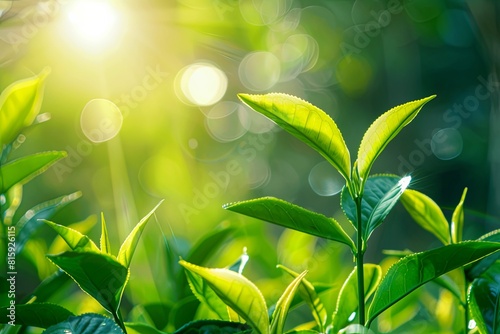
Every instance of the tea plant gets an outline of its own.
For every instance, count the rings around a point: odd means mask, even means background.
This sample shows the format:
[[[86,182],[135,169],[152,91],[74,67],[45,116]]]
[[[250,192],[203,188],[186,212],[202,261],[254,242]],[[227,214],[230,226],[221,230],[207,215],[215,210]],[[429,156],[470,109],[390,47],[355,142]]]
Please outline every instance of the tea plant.
[[[341,193],[341,206],[346,216],[355,229],[354,241],[336,220],[276,198],[266,197],[225,205],[226,209],[319,237],[337,241],[348,246],[354,257],[355,267],[341,289],[328,331],[332,333],[349,330],[357,332],[367,330],[379,315],[420,286],[456,269],[460,269],[499,250],[500,244],[490,241],[487,237],[474,241],[461,241],[461,223],[458,219],[452,227],[453,243],[447,242],[443,247],[404,256],[388,270],[382,278],[381,266],[364,262],[367,243],[372,233],[384,220],[403,194],[409,199],[414,193],[406,190],[411,180],[410,176],[400,177],[393,175],[369,175],[372,165],[391,140],[407,125],[434,96],[411,102],[393,108],[382,115],[368,128],[360,144],[356,161],[351,165],[350,153],[336,124],[325,112],[307,102],[293,96],[281,94],[253,95],[239,94],[240,99],[253,109],[272,120],[285,130],[313,148],[335,167],[344,178],[346,183]],[[257,333],[282,333],[284,327],[273,327],[275,315],[269,327],[262,299],[253,284],[239,276],[216,269],[201,268],[185,262],[180,263],[190,271],[202,277],[215,294],[251,325]],[[319,299],[311,298],[311,306],[316,322],[316,331],[308,330],[301,333],[317,333],[325,331],[325,319]],[[304,273],[299,276],[304,287],[308,286],[311,295],[317,295],[303,277]],[[425,207],[414,209],[415,214],[426,215]],[[430,225],[440,225],[429,214]],[[460,206],[455,216],[460,216]]]

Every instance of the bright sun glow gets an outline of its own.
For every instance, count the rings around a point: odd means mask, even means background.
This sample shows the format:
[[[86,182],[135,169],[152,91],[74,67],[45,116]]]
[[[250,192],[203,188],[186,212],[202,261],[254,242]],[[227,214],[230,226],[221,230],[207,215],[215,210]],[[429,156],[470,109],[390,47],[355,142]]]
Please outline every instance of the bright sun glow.
[[[195,63],[185,68],[179,73],[180,79],[180,88],[184,96],[190,103],[201,106],[207,106],[215,104],[222,98],[226,91],[227,87],[227,77],[222,71],[213,65],[208,63]]]
[[[104,43],[112,38],[114,34],[118,20],[118,15],[115,9],[107,1],[91,0],[74,1],[68,8],[68,18],[76,34],[78,35],[79,39],[91,44],[97,44]]]

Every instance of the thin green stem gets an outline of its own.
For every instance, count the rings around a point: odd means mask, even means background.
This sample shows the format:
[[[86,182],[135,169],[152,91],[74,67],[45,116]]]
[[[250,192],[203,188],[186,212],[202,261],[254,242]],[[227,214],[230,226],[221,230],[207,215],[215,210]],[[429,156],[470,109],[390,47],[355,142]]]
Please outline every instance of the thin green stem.
[[[356,262],[357,272],[358,294],[358,324],[365,326],[365,307],[364,284],[364,272],[363,268],[364,262],[364,248],[362,236],[362,227],[361,204],[361,195],[355,200],[357,212],[357,247]]]

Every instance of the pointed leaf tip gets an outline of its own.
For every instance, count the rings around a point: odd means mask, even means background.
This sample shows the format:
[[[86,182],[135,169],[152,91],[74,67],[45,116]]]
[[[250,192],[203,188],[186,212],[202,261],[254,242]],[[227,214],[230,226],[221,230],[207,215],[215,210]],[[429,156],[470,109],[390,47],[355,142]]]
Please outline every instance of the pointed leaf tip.
[[[291,95],[279,93],[271,93],[262,95],[238,94],[238,97],[251,108],[272,120],[282,128],[318,152],[337,169],[346,180],[350,179],[351,167],[350,154],[342,135],[336,124],[329,115],[322,110],[308,102],[300,98]]]

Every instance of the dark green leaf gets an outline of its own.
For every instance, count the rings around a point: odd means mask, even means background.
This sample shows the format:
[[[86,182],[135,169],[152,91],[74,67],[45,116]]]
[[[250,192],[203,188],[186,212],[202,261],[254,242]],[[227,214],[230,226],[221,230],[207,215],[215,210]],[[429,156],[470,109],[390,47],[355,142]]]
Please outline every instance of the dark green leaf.
[[[12,320],[14,320],[15,325],[31,326],[35,327],[46,328],[64,321],[73,315],[71,312],[59,305],[48,303],[34,303],[30,304],[14,305],[14,318],[9,317],[11,310],[8,309],[13,306],[0,308],[0,322],[5,324]]]
[[[60,151],[52,151],[48,152],[39,153],[23,157],[9,162],[1,166],[0,167],[0,194],[4,193],[16,184],[24,184],[26,183],[49,168],[53,164],[67,155],[66,152]]]
[[[73,252],[69,251],[58,255],[48,255],[47,257],[62,270],[66,272],[80,287],[84,291],[97,300],[104,308],[113,313],[118,310],[123,292],[129,276],[129,270],[116,260],[105,254],[89,252]]]
[[[220,245],[236,230],[232,227],[227,227],[220,229],[216,229],[215,231],[211,231],[204,235],[201,240],[194,245],[191,249],[186,259],[189,263],[197,263],[201,265],[206,264],[206,261],[215,253],[217,249],[220,249]]]
[[[497,263],[488,269],[482,276],[475,279],[470,286],[468,293],[469,307],[473,318],[481,334],[500,334],[500,264]]]
[[[500,243],[477,241],[469,241],[450,245],[427,251],[406,256],[393,265],[382,280],[379,286],[368,311],[368,326],[382,312],[420,286],[448,272],[480,259],[499,250],[500,248]]]
[[[50,327],[41,334],[123,334],[123,332],[115,322],[109,318],[98,314],[90,314],[90,313],[75,317],[71,317],[66,321]]]
[[[465,271],[468,281],[471,282],[478,277],[483,273],[494,263],[500,258],[500,252],[496,253],[492,255],[473,263],[467,266]],[[500,229],[497,229],[486,234],[480,237],[478,241],[500,242]]]
[[[354,253],[356,248],[353,241],[342,228],[338,222],[333,219],[279,199],[271,197],[265,197],[251,200],[227,204],[223,208],[252,217],[264,220],[274,224],[297,230],[302,232],[343,243],[349,246]]]
[[[177,330],[174,334],[251,334],[252,330],[250,326],[241,323],[224,321],[216,320],[198,320],[186,324],[182,327]]]
[[[275,122],[286,131],[305,143],[318,152],[335,167],[346,180],[350,180],[351,171],[350,154],[341,133],[333,120],[325,112],[311,104],[299,98],[285,94],[273,94],[259,95],[238,94],[238,97],[245,103],[258,112],[269,118]]]
[[[70,203],[81,197],[81,192],[76,192],[71,194],[64,196],[39,204],[27,211],[19,220],[16,224],[18,232],[16,247],[16,252],[20,254],[25,244],[43,223],[42,219],[51,219],[60,210]]]

